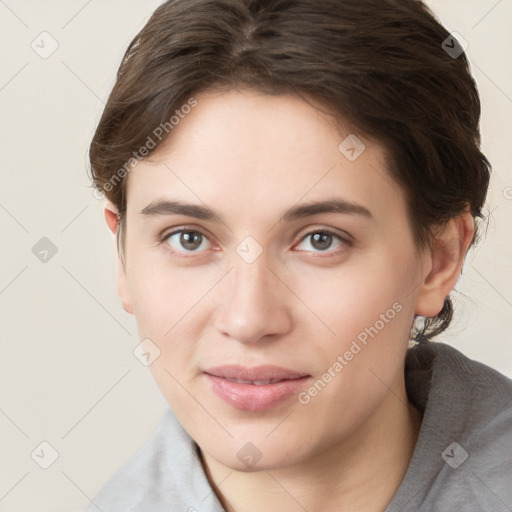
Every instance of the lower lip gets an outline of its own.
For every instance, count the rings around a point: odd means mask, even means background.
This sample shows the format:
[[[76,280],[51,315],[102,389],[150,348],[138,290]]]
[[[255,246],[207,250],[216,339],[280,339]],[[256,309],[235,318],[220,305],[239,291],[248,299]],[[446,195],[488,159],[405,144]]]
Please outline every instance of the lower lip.
[[[216,395],[234,408],[249,411],[264,411],[275,407],[286,401],[292,396],[296,394],[303,388],[310,377],[304,377],[296,379],[284,380],[276,383],[263,385],[243,384],[231,381],[223,378],[205,374],[211,388]]]

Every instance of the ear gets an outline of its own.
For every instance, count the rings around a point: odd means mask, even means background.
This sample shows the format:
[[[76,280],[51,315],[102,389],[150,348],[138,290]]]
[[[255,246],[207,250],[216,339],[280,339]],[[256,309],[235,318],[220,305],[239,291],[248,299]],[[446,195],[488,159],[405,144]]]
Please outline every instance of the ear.
[[[453,289],[460,275],[467,251],[473,237],[475,229],[474,221],[467,207],[465,212],[459,216],[450,220],[437,234],[432,249],[428,250],[426,257],[430,271],[421,284],[416,301],[415,314],[426,317],[434,317],[441,311],[445,299]]]
[[[106,200],[104,210],[105,220],[110,230],[114,236],[117,259],[117,293],[121,300],[124,310],[133,315],[133,308],[131,302],[128,285],[126,273],[123,263],[120,257],[117,245],[117,236],[119,225],[118,211],[114,204],[108,200]]]

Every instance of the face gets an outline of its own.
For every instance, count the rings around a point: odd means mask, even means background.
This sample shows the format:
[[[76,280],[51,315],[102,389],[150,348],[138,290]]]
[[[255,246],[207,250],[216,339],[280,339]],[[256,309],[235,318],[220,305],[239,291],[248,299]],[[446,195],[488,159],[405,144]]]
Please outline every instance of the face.
[[[276,468],[307,460],[347,440],[362,428],[403,383],[403,364],[422,277],[422,266],[413,241],[403,193],[386,170],[384,148],[359,135],[366,148],[361,153],[353,138],[340,145],[352,132],[336,130],[329,117],[295,96],[271,96],[252,91],[198,94],[196,107],[177,124],[163,149],[131,170],[127,185],[126,268],[120,272],[119,291],[126,309],[135,314],[141,339],[146,339],[161,352],[150,367],[157,384],[185,429],[209,456],[232,468],[247,469],[247,455],[261,458],[257,468]]]

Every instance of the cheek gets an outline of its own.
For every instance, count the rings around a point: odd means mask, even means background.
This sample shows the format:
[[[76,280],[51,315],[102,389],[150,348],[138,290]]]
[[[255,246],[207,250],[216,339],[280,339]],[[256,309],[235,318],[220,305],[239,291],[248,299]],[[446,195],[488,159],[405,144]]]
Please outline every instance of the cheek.
[[[197,344],[207,319],[205,312],[205,302],[211,297],[209,293],[219,279],[219,271],[214,269],[178,268],[155,261],[150,265],[140,257],[139,262],[133,256],[128,282],[129,289],[140,338],[149,339],[161,350],[159,356],[150,366],[150,370],[158,386],[171,405],[178,405],[180,400],[188,401],[191,397],[185,393],[182,397],[183,389],[191,389],[194,375],[194,361],[196,360]]]
[[[190,381],[192,373],[190,367],[194,358],[197,335],[187,331],[194,313],[194,305],[200,306],[197,300],[200,290],[191,283],[181,277],[179,272],[159,269],[154,266],[133,274],[129,286],[140,339],[150,339],[158,348],[159,354],[149,367],[151,373],[162,394],[173,409],[182,410],[190,400],[190,396],[185,390],[191,389]]]
[[[318,407],[317,414],[327,405],[337,408],[339,404],[352,404],[344,414],[353,415],[352,420],[357,422],[381,400],[391,387],[402,367],[414,312],[414,296],[411,292],[415,278],[415,261],[411,255],[399,254],[391,252],[377,252],[372,256],[341,268],[328,279],[318,281],[321,285],[313,287],[309,278],[303,281],[301,294],[311,298],[310,308],[317,313],[332,332],[317,343],[315,348],[318,372],[316,377],[328,382],[321,394],[322,398],[312,398],[312,410]],[[321,381],[317,387],[324,388]],[[315,397],[315,390],[310,390]]]
[[[403,329],[403,324],[409,322],[408,316],[414,299],[413,291],[415,280],[415,265],[412,253],[407,256],[403,250],[398,254],[392,250],[377,251],[360,258],[354,258],[343,265],[320,272],[316,269],[308,269],[301,273],[301,278],[294,290],[312,312],[315,312],[323,324],[322,329],[326,327],[330,330],[333,347],[340,349],[361,333],[363,339],[365,330],[377,324],[377,329],[383,333]]]
[[[168,339],[187,322],[218,280],[219,270],[196,267],[179,267],[168,264],[160,258],[152,262],[142,255],[138,259],[134,256],[128,278],[129,291],[136,319],[140,329],[147,335],[151,335],[158,339]]]

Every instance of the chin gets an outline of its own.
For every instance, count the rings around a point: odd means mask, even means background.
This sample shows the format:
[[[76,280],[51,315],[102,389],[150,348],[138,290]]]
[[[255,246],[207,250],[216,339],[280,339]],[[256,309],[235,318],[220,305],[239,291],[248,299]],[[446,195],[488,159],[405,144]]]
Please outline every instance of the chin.
[[[304,451],[304,446],[300,441],[303,436],[285,436],[280,436],[275,433],[268,437],[268,428],[263,431],[247,432],[242,436],[233,431],[234,438],[226,443],[220,443],[214,446],[208,446],[208,438],[203,446],[207,453],[217,461],[235,471],[246,472],[252,472],[281,469],[299,463],[308,456]],[[296,448],[300,447],[300,451]]]

